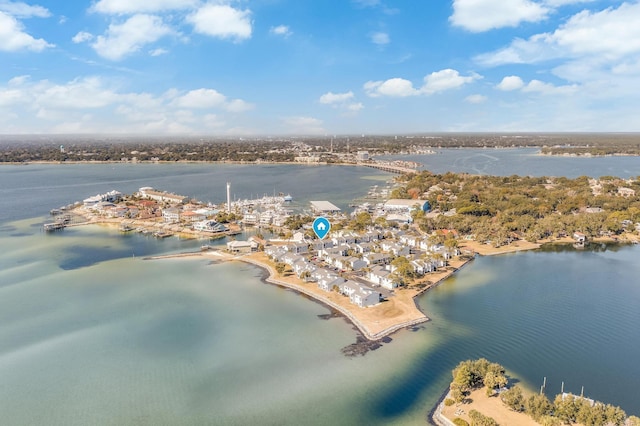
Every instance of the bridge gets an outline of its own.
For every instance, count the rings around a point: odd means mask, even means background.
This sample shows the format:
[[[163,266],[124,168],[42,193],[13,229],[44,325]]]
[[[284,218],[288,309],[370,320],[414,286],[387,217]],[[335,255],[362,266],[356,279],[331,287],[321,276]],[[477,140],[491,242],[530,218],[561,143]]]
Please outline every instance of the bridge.
[[[373,163],[358,163],[358,165],[363,166],[369,167],[381,170],[392,173],[399,174],[403,174],[416,173],[419,171],[414,168],[406,167],[393,164],[384,163],[380,162]]]

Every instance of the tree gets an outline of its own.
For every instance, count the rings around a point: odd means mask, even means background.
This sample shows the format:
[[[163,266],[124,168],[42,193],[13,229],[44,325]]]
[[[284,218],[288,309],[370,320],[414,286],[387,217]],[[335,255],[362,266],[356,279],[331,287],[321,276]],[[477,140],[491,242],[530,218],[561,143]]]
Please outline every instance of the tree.
[[[522,390],[519,386],[514,386],[509,389],[501,394],[501,399],[505,405],[506,405],[511,409],[517,412],[521,412],[525,409],[524,404],[525,400],[523,395]]]
[[[533,419],[537,421],[543,416],[551,414],[553,406],[546,396],[543,394],[537,394],[531,396],[526,400],[525,405],[526,411]]]
[[[277,262],[275,265],[275,269],[278,274],[281,275],[283,274],[285,270],[287,265],[285,263],[281,262]]]
[[[402,256],[399,256],[392,261],[391,264],[395,269],[394,272],[400,279],[403,283],[413,278],[415,274],[412,266],[407,258]]]

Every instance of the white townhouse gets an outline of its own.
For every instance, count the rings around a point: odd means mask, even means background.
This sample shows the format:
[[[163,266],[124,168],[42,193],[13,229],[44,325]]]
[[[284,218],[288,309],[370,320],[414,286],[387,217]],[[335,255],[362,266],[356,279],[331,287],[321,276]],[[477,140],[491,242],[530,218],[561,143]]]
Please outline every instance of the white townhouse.
[[[361,307],[367,307],[380,303],[380,293],[368,287],[351,280],[341,283],[339,287],[341,294],[349,297],[351,303]]]
[[[389,270],[387,270],[380,266],[374,266],[369,272],[367,277],[369,281],[384,288],[391,290],[398,287],[398,282],[394,279]]]

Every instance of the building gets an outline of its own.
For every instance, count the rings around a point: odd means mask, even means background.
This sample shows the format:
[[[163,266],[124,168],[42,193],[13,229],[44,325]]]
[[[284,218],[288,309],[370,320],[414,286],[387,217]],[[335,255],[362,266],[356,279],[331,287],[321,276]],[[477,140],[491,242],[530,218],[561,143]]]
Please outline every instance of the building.
[[[357,160],[360,161],[367,161],[370,159],[369,156],[369,152],[367,151],[358,151],[357,154]]]
[[[404,213],[408,213],[412,211],[417,209],[426,212],[430,211],[431,207],[429,202],[426,200],[418,200],[396,199],[391,199],[384,203],[384,210],[388,212]]]
[[[330,214],[337,213],[342,210],[336,206],[328,201],[310,201],[311,207],[314,212],[320,214]]]
[[[162,209],[162,215],[164,222],[169,223],[177,223],[181,220],[180,219],[181,210],[177,208],[170,208],[166,209]]]
[[[240,241],[236,240],[227,242],[227,250],[232,253],[236,253],[238,254],[245,253],[249,253],[253,251],[257,250],[257,244],[247,241]]]
[[[184,196],[166,192],[162,191],[158,191],[151,187],[143,187],[139,189],[139,193],[141,197],[147,198],[162,202],[177,203],[181,204],[188,202],[189,198]]]

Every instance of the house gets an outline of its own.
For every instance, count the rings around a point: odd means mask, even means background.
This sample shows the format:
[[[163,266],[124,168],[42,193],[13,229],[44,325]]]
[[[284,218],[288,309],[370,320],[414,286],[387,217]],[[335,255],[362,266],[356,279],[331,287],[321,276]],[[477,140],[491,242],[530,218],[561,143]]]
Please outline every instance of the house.
[[[162,216],[165,223],[178,223],[180,219],[180,214],[181,210],[177,208],[173,207],[171,208],[163,209],[162,212]]]
[[[332,291],[334,286],[339,288],[340,284],[344,283],[346,280],[329,270],[321,268],[317,270],[312,273],[312,277],[317,281],[318,288],[328,292]]]
[[[289,244],[285,246],[285,250],[292,253],[299,254],[304,254],[308,253],[308,244],[305,242],[301,242],[299,243],[295,243]]]
[[[249,225],[254,225],[258,223],[259,221],[259,214],[255,212],[250,212],[252,213],[244,213],[242,221],[246,224]]]
[[[318,251],[320,251],[329,248],[333,248],[334,245],[332,240],[322,239],[324,240],[313,240],[311,244],[313,250]]]
[[[301,278],[304,273],[307,272],[310,274],[312,274],[317,268],[312,264],[303,259],[300,259],[291,266],[295,274],[300,278]],[[310,281],[310,277],[304,280]]]
[[[363,254],[372,252],[375,248],[375,244],[368,242],[361,242],[354,245],[354,248],[357,253]]]
[[[383,265],[391,263],[391,255],[384,253],[368,253],[363,256],[363,259],[368,266],[375,265]]]
[[[189,223],[197,222],[202,221],[206,219],[206,216],[202,214],[198,213],[194,211],[183,211],[179,216],[182,221]]]
[[[380,303],[380,293],[368,287],[351,280],[339,284],[339,289],[340,293],[350,298],[350,302],[360,307],[365,307],[374,305]]]
[[[254,251],[254,245],[256,250],[258,246],[248,241],[242,241],[236,240],[227,242],[227,250],[232,253],[238,254],[245,253],[249,253]]]
[[[361,287],[360,289],[350,296],[351,303],[356,305],[360,307],[366,307],[375,305],[380,303],[381,294],[372,289],[365,287]]]
[[[223,232],[229,230],[225,226],[219,223],[214,220],[205,220],[203,221],[197,222],[193,224],[193,228],[195,231],[216,232]]]
[[[383,287],[387,289],[391,290],[398,287],[398,283],[393,277],[389,271],[380,266],[374,266],[369,272],[368,277],[367,275],[368,280],[375,284]]]
[[[574,240],[578,243],[585,243],[587,238],[585,234],[581,232],[575,232],[573,235]]]
[[[280,257],[279,261],[293,267],[293,265],[297,262],[304,259],[303,258],[303,257],[299,255],[290,252],[286,252]]]

